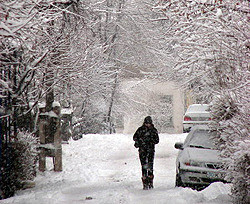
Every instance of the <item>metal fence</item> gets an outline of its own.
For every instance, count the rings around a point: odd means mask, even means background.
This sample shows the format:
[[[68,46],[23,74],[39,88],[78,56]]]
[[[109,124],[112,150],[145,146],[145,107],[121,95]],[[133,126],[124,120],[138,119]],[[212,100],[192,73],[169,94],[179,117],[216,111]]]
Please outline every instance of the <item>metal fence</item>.
[[[3,189],[10,173],[11,163],[10,159],[11,157],[11,145],[10,141],[11,133],[11,119],[10,112],[11,102],[10,93],[9,91],[4,85],[11,81],[11,72],[10,67],[7,68],[3,66],[0,69],[0,78],[1,82],[0,89],[0,199],[6,198],[7,194],[11,193],[6,191],[6,189]]]

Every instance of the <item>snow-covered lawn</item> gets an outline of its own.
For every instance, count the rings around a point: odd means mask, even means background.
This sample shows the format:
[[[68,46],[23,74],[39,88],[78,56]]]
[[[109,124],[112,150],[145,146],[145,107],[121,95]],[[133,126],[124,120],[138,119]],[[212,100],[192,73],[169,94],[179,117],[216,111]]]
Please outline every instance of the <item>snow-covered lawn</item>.
[[[4,204],[10,203],[27,204],[78,204],[82,203],[97,204],[117,204],[121,203],[132,204],[187,204],[210,203],[224,204],[231,203],[230,196],[230,184],[214,183],[204,190],[199,192],[186,188],[179,188],[175,187],[175,161],[178,151],[174,147],[174,143],[185,140],[186,134],[160,134],[160,142],[156,147],[155,163],[154,167],[155,171],[155,188],[147,191],[142,190],[140,162],[139,162],[137,149],[134,148],[133,144],[132,135],[114,134],[112,135],[84,135],[82,139],[75,141],[71,140],[68,144],[63,144],[63,172],[53,172],[52,158],[47,158],[47,171],[43,173],[39,172],[36,181],[36,187],[15,193],[17,194],[13,197],[0,202]]]

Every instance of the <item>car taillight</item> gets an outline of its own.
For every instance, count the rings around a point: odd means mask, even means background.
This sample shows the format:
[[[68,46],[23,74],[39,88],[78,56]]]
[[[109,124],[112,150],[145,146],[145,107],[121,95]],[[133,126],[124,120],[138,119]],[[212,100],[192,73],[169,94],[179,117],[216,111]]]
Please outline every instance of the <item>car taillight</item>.
[[[185,116],[184,119],[184,121],[191,121],[192,120],[191,117],[187,116]]]
[[[190,166],[190,162],[185,162],[184,164],[188,166]]]

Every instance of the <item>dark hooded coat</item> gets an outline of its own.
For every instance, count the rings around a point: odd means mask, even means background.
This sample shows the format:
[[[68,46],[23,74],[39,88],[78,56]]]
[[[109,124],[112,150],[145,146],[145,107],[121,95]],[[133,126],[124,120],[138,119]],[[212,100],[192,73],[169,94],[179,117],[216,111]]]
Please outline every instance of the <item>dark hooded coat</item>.
[[[159,138],[157,129],[156,129],[152,123],[152,119],[148,116],[149,117],[146,117],[142,126],[138,128],[133,137],[133,139],[135,142],[134,146],[140,150],[149,150],[154,151],[155,147],[156,146],[154,145],[159,143]],[[149,127],[148,127],[144,124],[149,123],[152,125]]]

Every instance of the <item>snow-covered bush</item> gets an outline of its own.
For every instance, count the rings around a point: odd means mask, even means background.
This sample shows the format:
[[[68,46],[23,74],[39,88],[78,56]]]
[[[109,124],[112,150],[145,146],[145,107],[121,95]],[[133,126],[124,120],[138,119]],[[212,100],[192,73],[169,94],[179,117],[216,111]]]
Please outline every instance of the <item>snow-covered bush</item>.
[[[248,114],[249,106],[247,102],[246,91],[246,86],[230,94],[222,94],[214,100],[213,104],[211,108],[213,117],[213,122],[211,127],[217,131],[217,137],[215,140],[219,149],[221,150],[221,155],[225,160],[225,167],[228,173],[226,179],[232,182],[233,186],[232,191],[235,203],[249,203],[249,198],[250,187],[249,183],[250,179],[250,154],[249,127],[250,127]],[[244,83],[244,79],[242,82]]]
[[[20,181],[33,180],[35,175],[36,175],[36,162],[38,158],[38,153],[39,153],[37,148],[38,146],[38,138],[33,134],[26,132],[19,132],[17,136],[17,140],[15,143],[17,148],[16,149],[18,156],[17,162],[18,166],[18,177]]]
[[[233,185],[232,192],[235,198],[235,203],[250,203],[250,139],[242,141],[236,142],[235,143],[235,151],[232,157],[232,163],[230,163],[229,170],[231,172],[230,177],[231,182],[232,180]]]
[[[82,134],[87,134],[92,133],[90,134],[101,133],[109,133],[109,125],[107,121],[106,120],[107,116],[105,115],[106,111],[105,112],[106,105],[103,101],[96,98],[96,102],[93,102],[93,101],[86,106],[84,111],[80,116],[78,113],[77,117],[73,117],[75,118],[73,122],[73,139],[80,139],[82,136]],[[97,101],[98,102],[100,103],[98,105]]]
[[[3,199],[14,195],[15,191],[24,188],[25,182],[33,180],[36,175],[36,162],[38,158],[38,154],[37,147],[38,141],[35,135],[28,133],[23,132],[19,132],[17,136],[16,140],[11,141],[9,144],[5,144],[7,148],[4,149],[2,161],[3,161],[2,170],[3,175],[2,176],[2,181],[1,190]]]

